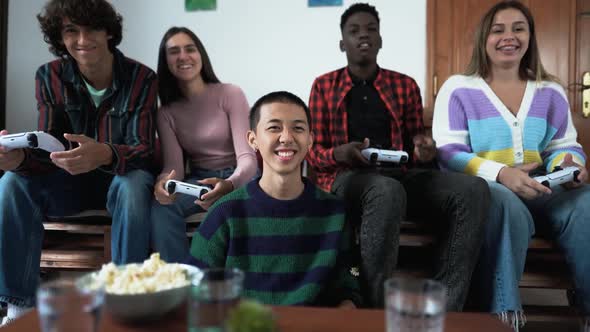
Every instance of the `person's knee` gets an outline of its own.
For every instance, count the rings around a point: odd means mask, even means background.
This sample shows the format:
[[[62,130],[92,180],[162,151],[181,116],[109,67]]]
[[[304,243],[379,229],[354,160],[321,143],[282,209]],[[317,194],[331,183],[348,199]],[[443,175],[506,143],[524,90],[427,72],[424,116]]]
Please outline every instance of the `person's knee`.
[[[135,170],[123,175],[119,175],[115,176],[109,189],[108,198],[108,206],[110,207],[114,205],[126,209],[130,215],[140,215],[144,216],[149,214],[152,202],[153,184],[153,175],[146,171],[142,170]]]
[[[160,205],[157,201],[153,200],[152,201],[150,212],[150,226],[153,234],[161,234],[166,233],[171,226],[169,225],[173,220],[167,220],[169,216],[167,214],[165,210],[168,207],[165,205]]]
[[[465,192],[465,196],[471,199],[475,199],[488,206],[490,201],[490,190],[487,181],[477,176],[464,176],[461,180]]]
[[[396,180],[388,177],[380,176],[369,181],[365,195],[362,200],[363,210],[363,220],[361,228],[361,237],[368,232],[374,234],[370,236],[374,239],[380,238],[385,241],[394,243],[399,231],[399,223],[405,215],[406,205],[407,200],[405,191],[402,185]]]
[[[145,197],[147,192],[151,196],[154,180],[153,175],[146,171],[142,170],[135,170],[123,175],[118,175],[113,178],[109,191],[109,195],[123,196],[124,198],[138,196],[137,198]]]
[[[573,213],[579,217],[578,219],[584,219],[588,223],[590,223],[590,184],[578,189],[573,189],[575,193],[575,191],[580,191],[573,203]]]
[[[573,189],[568,193],[567,202],[562,201],[560,205],[548,212],[553,216],[554,222],[559,229],[559,233],[567,232],[567,230],[577,230],[587,234],[590,233],[590,185],[583,186],[585,187]]]
[[[25,199],[30,196],[29,189],[27,183],[27,179],[14,173],[10,172],[6,172],[0,179],[0,204],[5,205],[23,201],[23,197]]]
[[[527,241],[535,232],[534,222],[531,214],[526,206],[516,194],[501,184],[495,184],[490,187],[491,196],[489,212],[488,227],[492,227],[500,229],[507,229],[512,238],[517,237],[521,237],[523,241]]]
[[[376,176],[368,179],[367,187],[363,196],[363,200],[377,203],[382,205],[383,208],[390,208],[401,209],[405,208],[407,200],[407,196],[403,185],[398,181],[392,178],[384,176]]]

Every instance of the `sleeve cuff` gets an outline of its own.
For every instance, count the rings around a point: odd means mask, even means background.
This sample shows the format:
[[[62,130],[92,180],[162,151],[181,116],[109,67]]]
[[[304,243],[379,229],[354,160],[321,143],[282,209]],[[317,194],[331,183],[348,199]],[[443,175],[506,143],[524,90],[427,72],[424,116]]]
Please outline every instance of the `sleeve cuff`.
[[[487,180],[491,181],[496,182],[500,171],[503,168],[507,166],[507,165],[493,161],[489,160],[486,160],[481,166],[477,174],[479,176]]]
[[[120,162],[119,155],[117,150],[112,144],[108,143],[102,143],[109,146],[112,152],[112,161],[110,165],[100,166],[99,169],[105,172],[110,173],[117,173],[117,171],[119,167]]]
[[[337,166],[338,164],[334,156],[334,153],[335,147],[332,147],[328,149],[328,153],[326,153],[327,158],[326,163],[333,166]]]

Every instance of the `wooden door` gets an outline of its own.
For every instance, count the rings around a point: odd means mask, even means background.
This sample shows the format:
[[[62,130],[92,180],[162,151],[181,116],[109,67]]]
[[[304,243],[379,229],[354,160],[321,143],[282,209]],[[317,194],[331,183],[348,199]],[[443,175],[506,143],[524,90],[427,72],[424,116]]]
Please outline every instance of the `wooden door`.
[[[569,82],[574,83],[572,88],[575,92],[570,102],[572,103],[573,118],[574,124],[578,132],[579,141],[584,147],[587,157],[587,168],[590,167],[590,117],[584,117],[582,110],[583,103],[582,98],[582,76],[586,73],[590,72],[590,0],[578,0],[578,4],[576,12],[577,21],[576,24],[576,59],[575,57],[576,64],[573,78]]]
[[[530,9],[535,19],[537,35],[542,62],[547,70],[558,78],[567,90],[575,125],[579,134],[579,141],[584,147],[587,155],[590,156],[590,119],[582,116],[582,99],[580,82],[583,72],[590,71],[590,0],[522,0]],[[450,75],[463,72],[470,60],[475,29],[484,13],[499,0],[427,0],[427,76],[425,92],[425,123],[429,126],[432,122],[432,112],[437,90]]]

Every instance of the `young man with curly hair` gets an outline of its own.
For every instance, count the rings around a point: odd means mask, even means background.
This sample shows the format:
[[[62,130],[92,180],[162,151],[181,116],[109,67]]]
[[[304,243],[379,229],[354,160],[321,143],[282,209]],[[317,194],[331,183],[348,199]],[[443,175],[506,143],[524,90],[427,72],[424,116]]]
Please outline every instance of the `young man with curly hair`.
[[[122,18],[106,0],[51,0],[37,17],[51,52],[59,58],[40,67],[36,74],[36,94],[38,113],[38,130],[51,134],[66,146],[66,151],[49,153],[25,148],[8,151],[0,147],[0,169],[7,171],[0,181],[0,292],[0,301],[8,304],[8,314],[3,323],[16,318],[35,303],[35,293],[38,283],[43,230],[43,215],[69,215],[91,208],[106,208],[112,216],[112,259],[117,264],[141,261],[149,255],[149,216],[153,179],[148,169],[152,162],[155,133],[153,118],[156,109],[157,93],[157,81],[155,73],[145,66],[124,56],[117,48],[122,38]],[[8,134],[7,130],[1,130],[0,135]]]

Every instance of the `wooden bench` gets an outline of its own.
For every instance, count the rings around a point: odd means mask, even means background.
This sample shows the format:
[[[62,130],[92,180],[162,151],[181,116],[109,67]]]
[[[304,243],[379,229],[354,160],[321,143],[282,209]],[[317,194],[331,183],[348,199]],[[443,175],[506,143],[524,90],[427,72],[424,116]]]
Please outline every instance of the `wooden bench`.
[[[43,248],[41,256],[41,270],[97,270],[103,265],[111,261],[111,218],[106,210],[88,210],[75,215],[63,217],[48,217],[43,224],[45,229]],[[191,236],[204,217],[206,213],[198,213],[186,218],[187,228],[187,236]]]
[[[44,224],[45,236],[41,260],[42,271],[68,270],[95,270],[100,268],[102,264],[109,262],[111,257],[110,247],[110,218],[106,211],[87,211],[75,216],[56,218],[48,218]],[[534,238],[530,244],[524,274],[519,286],[524,289],[529,288],[568,291],[573,290],[573,284],[563,256],[551,241],[541,238]],[[428,277],[433,274],[429,268],[433,251],[436,246],[437,237],[425,225],[412,222],[403,222],[401,226],[399,259],[396,274],[400,275],[420,277]],[[528,317],[538,321],[543,320],[571,320],[575,318],[575,312],[571,306],[547,306],[542,302],[525,308]],[[187,218],[187,236],[192,236],[199,223],[203,220],[205,213],[200,213]]]
[[[565,259],[559,250],[552,241],[539,237],[534,237],[529,245],[524,275],[519,285],[522,288],[535,288],[558,289],[569,290],[573,289],[573,282],[570,276],[570,273],[565,263]],[[426,226],[412,222],[405,221],[401,224],[400,247],[401,253],[399,268],[401,274],[411,274],[417,276],[426,276],[428,271],[420,267],[424,265],[424,261],[416,263],[416,258],[422,258],[421,255],[416,253],[418,249],[432,249],[436,241],[436,237]]]
[[[105,210],[89,210],[73,216],[54,218],[49,218],[44,222],[45,234],[41,262],[42,269],[60,269],[89,270],[98,269],[103,264],[111,260],[111,250],[110,217]],[[572,289],[572,282],[563,257],[551,241],[540,238],[534,238],[530,243],[525,273],[519,287],[529,288]],[[400,273],[406,273],[418,276],[424,276],[429,272],[422,268],[426,263],[412,256],[416,255],[417,249],[431,249],[436,241],[436,237],[423,225],[411,222],[403,222],[401,226],[400,245],[402,252],[400,256]],[[191,236],[204,217],[206,213],[198,213],[187,218],[187,236]]]

